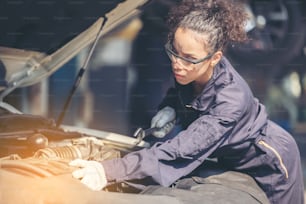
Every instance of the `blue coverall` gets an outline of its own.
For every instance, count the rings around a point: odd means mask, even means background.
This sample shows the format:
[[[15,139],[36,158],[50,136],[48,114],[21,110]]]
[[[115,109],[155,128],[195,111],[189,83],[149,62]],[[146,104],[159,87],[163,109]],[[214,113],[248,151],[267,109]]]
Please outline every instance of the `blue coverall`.
[[[214,69],[213,76],[205,87],[200,95],[194,98],[191,85],[182,85],[176,84],[175,88],[170,89],[160,107],[171,106],[176,110],[178,121],[183,125],[184,129],[171,139],[164,142],[156,143],[152,147],[129,153],[122,158],[102,162],[108,180],[118,182],[130,180],[149,178],[163,186],[169,186],[179,179],[189,174],[203,163],[208,157],[217,158],[219,163],[228,169],[245,173],[253,177],[266,194],[272,204],[304,204],[304,189],[300,155],[296,142],[290,134],[268,119],[265,108],[253,95],[247,84],[224,56]]]

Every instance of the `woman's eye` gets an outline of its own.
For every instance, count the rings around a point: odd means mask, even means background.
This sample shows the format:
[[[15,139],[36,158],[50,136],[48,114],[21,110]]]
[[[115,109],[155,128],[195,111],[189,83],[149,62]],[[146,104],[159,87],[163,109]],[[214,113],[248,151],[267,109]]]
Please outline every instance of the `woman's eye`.
[[[193,61],[198,60],[192,57],[189,56],[191,55],[185,56],[187,55],[180,55],[176,48],[175,48],[173,44],[171,47],[171,49],[175,54],[184,58],[188,61],[192,62]]]
[[[192,62],[196,60],[195,58],[185,57],[184,57],[187,61]]]

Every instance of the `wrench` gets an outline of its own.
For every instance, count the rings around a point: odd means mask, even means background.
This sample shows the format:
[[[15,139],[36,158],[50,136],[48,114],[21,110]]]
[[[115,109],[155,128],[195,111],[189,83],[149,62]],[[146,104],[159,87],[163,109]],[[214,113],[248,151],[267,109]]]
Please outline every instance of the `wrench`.
[[[136,138],[140,141],[145,137],[152,134],[152,132],[153,132],[160,129],[161,128],[153,127],[151,128],[145,129],[145,130],[142,128],[137,128],[133,135]]]
[[[157,131],[161,129],[161,128],[156,127],[152,127],[147,129],[144,129],[140,127],[141,128],[137,128],[133,135],[134,137],[138,139],[139,142],[143,140],[143,138],[144,138],[149,135],[150,135],[155,131]],[[169,122],[165,125],[172,123],[176,121],[174,120]]]

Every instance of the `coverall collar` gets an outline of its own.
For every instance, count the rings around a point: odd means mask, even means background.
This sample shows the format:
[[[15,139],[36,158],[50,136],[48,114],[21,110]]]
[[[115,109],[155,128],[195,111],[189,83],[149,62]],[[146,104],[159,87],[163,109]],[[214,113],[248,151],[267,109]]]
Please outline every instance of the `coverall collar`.
[[[185,106],[186,107],[190,107],[196,110],[202,111],[206,110],[209,106],[214,100],[217,90],[229,84],[233,79],[233,78],[232,74],[228,71],[228,66],[231,66],[228,61],[225,57],[222,57],[222,58],[219,63],[215,66],[213,73],[213,75],[204,88],[201,93],[196,97],[193,96],[193,90],[192,83],[191,83],[187,85],[181,85],[177,83],[176,84],[178,88],[179,92],[180,99]]]

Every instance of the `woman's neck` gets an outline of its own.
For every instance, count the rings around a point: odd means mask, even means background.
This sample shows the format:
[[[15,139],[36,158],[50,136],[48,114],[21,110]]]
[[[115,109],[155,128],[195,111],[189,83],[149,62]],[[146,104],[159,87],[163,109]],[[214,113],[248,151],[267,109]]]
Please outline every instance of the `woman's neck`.
[[[201,93],[205,86],[205,84],[201,84],[194,82],[193,85],[193,94],[195,97],[199,95]]]
[[[208,82],[211,78],[213,74],[213,71],[214,67],[210,67],[205,74],[206,75],[204,75],[200,78],[199,79],[194,81],[193,84],[194,95],[196,96],[200,94],[205,87]]]

